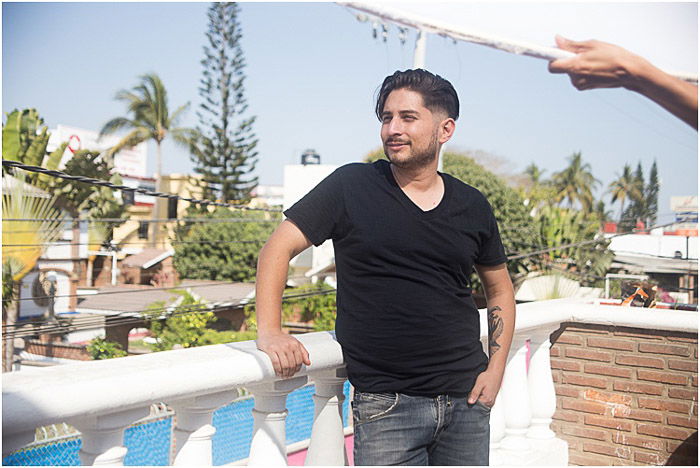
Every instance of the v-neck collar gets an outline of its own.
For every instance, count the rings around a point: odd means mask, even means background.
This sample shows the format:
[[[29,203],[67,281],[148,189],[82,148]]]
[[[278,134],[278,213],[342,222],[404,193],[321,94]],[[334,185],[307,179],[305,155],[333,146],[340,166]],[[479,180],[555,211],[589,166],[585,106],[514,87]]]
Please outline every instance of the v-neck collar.
[[[412,201],[399,185],[395,178],[388,161],[380,161],[383,174],[400,201],[406,208],[416,216],[427,219],[432,217],[442,212],[449,203],[451,192],[451,185],[447,177],[442,173],[438,171],[438,174],[442,179],[444,187],[443,195],[439,203],[432,209],[425,211]]]

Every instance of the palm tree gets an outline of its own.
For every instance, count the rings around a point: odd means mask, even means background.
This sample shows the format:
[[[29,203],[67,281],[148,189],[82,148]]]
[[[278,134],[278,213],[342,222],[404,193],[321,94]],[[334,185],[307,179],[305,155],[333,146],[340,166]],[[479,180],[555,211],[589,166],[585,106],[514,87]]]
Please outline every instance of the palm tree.
[[[569,165],[562,171],[552,174],[552,181],[556,190],[555,202],[559,203],[565,199],[568,199],[570,209],[577,200],[580,204],[585,212],[591,212],[593,207],[594,198],[593,200],[592,189],[600,182],[592,175],[591,166],[587,163],[582,163],[582,159],[581,152],[576,152],[571,155],[569,159]]]
[[[25,182],[25,174],[19,174],[15,177],[4,174],[3,179],[4,192],[2,196],[2,218],[17,219],[3,226],[2,233],[3,321],[10,331],[17,321],[19,313],[18,299],[21,281],[29,272],[33,270],[48,244],[59,238],[63,224],[62,214],[55,208],[56,197],[34,188]],[[11,335],[4,338],[5,352],[3,359],[3,372],[11,370],[14,350],[14,340]]]
[[[612,181],[609,186],[609,190],[612,196],[611,201],[613,203],[619,199],[621,203],[620,222],[622,222],[624,207],[624,203],[626,198],[637,199],[640,197],[638,181],[633,174],[629,164],[625,164],[622,174],[617,179]]]
[[[540,179],[545,171],[540,168],[533,162],[527,166],[524,172],[530,177],[530,181],[536,186],[542,181]]]
[[[112,156],[121,149],[128,148],[149,140],[155,140],[157,149],[156,174],[156,191],[161,191],[162,161],[162,155],[161,144],[165,138],[169,136],[177,143],[190,149],[198,134],[194,129],[183,127],[178,127],[178,121],[189,107],[189,103],[184,104],[171,113],[169,111],[167,93],[164,85],[158,75],[152,73],[140,76],[141,82],[130,90],[121,90],[116,94],[115,99],[126,103],[129,116],[113,118],[104,125],[100,132],[100,136],[114,133],[120,130],[130,130],[127,134],[114,146],[107,151],[108,156]],[[161,199],[156,197],[155,207],[153,214],[154,219],[158,217]],[[156,244],[157,225],[153,222],[152,245]]]
[[[177,127],[177,123],[189,106],[189,102],[177,108],[173,113],[169,113],[167,92],[159,76],[152,73],[140,76],[141,83],[130,90],[121,90],[116,94],[115,99],[126,103],[130,117],[116,117],[107,122],[100,131],[100,136],[114,133],[120,130],[128,129],[129,133],[107,152],[112,155],[124,148],[128,148],[151,139],[156,142],[157,149],[156,180],[162,175],[162,164],[161,143],[169,135],[179,144],[188,148],[196,132],[192,129],[183,127]]]

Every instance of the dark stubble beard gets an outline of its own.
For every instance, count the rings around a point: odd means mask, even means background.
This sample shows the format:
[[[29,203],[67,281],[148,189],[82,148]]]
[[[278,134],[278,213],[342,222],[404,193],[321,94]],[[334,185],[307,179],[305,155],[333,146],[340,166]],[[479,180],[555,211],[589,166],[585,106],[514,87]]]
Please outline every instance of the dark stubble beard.
[[[400,169],[409,170],[419,169],[430,165],[438,156],[439,146],[437,132],[436,131],[426,148],[415,150],[415,146],[411,145],[411,153],[409,158],[403,159],[394,158],[390,155],[385,144],[384,151],[391,163]]]

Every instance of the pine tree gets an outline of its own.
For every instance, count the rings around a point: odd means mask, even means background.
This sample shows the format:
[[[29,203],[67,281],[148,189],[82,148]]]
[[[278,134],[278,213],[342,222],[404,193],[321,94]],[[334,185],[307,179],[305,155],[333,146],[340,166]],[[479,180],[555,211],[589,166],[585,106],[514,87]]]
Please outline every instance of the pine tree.
[[[252,175],[257,162],[257,140],[253,131],[254,117],[245,117],[248,105],[244,96],[245,62],[241,45],[241,26],[238,20],[239,6],[234,2],[212,3],[208,11],[209,29],[206,35],[208,44],[204,48],[204,58],[201,62],[203,68],[199,91],[203,100],[197,113],[199,121],[197,142],[192,149],[195,172],[203,176],[204,196],[210,199],[245,202],[249,200],[251,192],[257,185],[258,178]]]
[[[646,213],[647,221],[651,227],[656,224],[658,212],[658,198],[659,186],[658,173],[656,161],[654,161],[649,174],[649,180],[644,192],[646,204]]]
[[[641,162],[639,161],[631,181],[635,189],[628,194],[631,202],[625,210],[620,224],[622,232],[626,232],[634,230],[638,221],[645,221],[647,217],[647,213],[645,191],[645,184]]]

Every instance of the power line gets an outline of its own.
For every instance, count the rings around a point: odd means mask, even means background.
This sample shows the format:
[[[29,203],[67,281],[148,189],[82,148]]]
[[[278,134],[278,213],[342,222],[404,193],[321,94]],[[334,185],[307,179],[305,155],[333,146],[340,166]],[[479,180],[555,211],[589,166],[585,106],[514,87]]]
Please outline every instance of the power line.
[[[64,317],[55,319],[60,323],[54,323],[46,328],[41,325],[53,323],[49,320],[26,323],[19,323],[3,326],[3,335],[7,338],[23,337],[44,334],[60,333],[92,329],[96,327],[108,327],[139,323],[144,321],[157,320],[215,310],[229,308],[233,305],[204,305],[197,304],[189,306],[171,306],[117,314],[94,317],[80,317],[78,323],[74,320],[69,324],[61,324],[60,320],[68,321]],[[304,298],[335,293],[334,289],[282,296],[282,303],[289,302]],[[161,312],[174,309],[176,310],[162,317],[145,317],[141,314]],[[238,306],[255,305],[255,300],[245,303],[239,303]],[[33,325],[35,328],[22,330]],[[123,320],[113,320],[119,317]]]
[[[2,247],[40,247],[45,246],[56,247],[78,245],[96,245],[112,247],[117,247],[123,245],[142,245],[146,242],[122,242],[113,244],[108,244],[104,243],[98,244],[94,242],[85,242],[71,243],[70,241],[62,243],[50,242],[30,244],[3,244]],[[235,240],[231,241],[215,240],[200,240],[198,241],[168,241],[172,244],[258,244],[266,242],[266,240]]]
[[[240,205],[189,198],[167,193],[151,191],[143,188],[137,188],[114,184],[108,181],[80,176],[71,175],[60,171],[50,170],[37,166],[31,166],[15,161],[2,159],[3,166],[21,169],[26,171],[38,173],[60,178],[98,186],[106,187],[124,192],[135,192],[150,196],[162,198],[186,201],[190,203],[205,206],[211,205],[250,211],[281,212],[279,209],[263,208],[255,208],[244,205]]]
[[[95,293],[72,294],[49,296],[45,296],[18,298],[14,300],[19,301],[26,301],[38,299],[45,299],[70,298],[74,297],[83,298],[87,298],[104,295],[137,293],[146,291],[150,292],[155,291],[182,290],[183,289],[216,286],[221,286],[229,284],[235,284],[232,282],[220,282],[206,283],[200,284],[196,283],[192,284],[182,284],[177,286],[167,287],[151,287],[140,289],[133,289],[114,291],[100,291]],[[305,276],[289,276],[286,280],[308,278]],[[3,298],[1,302],[10,302],[14,299]],[[221,268],[213,267],[203,269],[214,269],[219,270]]]
[[[652,229],[664,227],[676,224],[677,223],[668,223],[661,225],[653,226],[648,228],[637,230],[636,229],[631,232],[614,234],[609,236],[596,239],[565,244],[523,254],[512,255],[507,257],[508,260],[514,260],[544,254],[552,251],[594,243],[604,242],[615,237],[632,234],[637,231],[644,231]]]
[[[61,222],[68,223],[76,221],[82,223],[82,222],[93,223],[115,223],[130,222],[157,223],[183,222],[212,223],[274,223],[279,222],[279,219],[273,219],[269,220],[252,218],[192,218],[162,219],[140,219],[118,218],[66,218]],[[3,218],[2,221],[19,222],[32,222],[55,221],[55,218]]]

